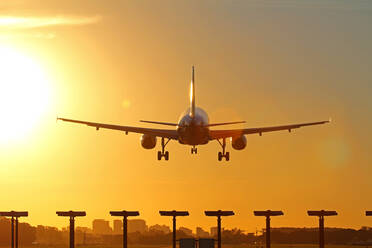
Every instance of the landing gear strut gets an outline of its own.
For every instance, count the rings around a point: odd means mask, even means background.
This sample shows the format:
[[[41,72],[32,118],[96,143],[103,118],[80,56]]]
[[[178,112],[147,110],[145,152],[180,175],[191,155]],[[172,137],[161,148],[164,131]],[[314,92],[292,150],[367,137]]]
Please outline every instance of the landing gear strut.
[[[167,151],[165,151],[165,146],[169,143],[170,139],[168,139],[165,143],[165,139],[163,136],[161,142],[162,147],[162,151],[158,151],[157,157],[159,161],[160,160],[161,160],[163,156],[167,162],[169,159],[169,152]]]
[[[191,154],[197,154],[197,149],[194,145],[191,149]]]
[[[224,159],[225,157],[226,161],[229,161],[230,157],[230,153],[225,151],[226,147],[226,138],[223,138],[222,144],[221,142],[218,138],[217,140],[221,146],[222,148],[222,152],[219,152],[218,155],[218,161],[221,161],[223,157]]]

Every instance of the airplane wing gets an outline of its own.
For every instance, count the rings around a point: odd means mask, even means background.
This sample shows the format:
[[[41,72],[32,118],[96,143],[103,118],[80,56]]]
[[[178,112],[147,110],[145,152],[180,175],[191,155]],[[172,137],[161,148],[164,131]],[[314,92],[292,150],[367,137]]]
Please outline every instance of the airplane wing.
[[[253,128],[242,129],[222,130],[210,130],[210,138],[211,140],[224,138],[235,137],[242,136],[240,135],[254,134],[259,133],[257,134],[262,135],[262,133],[269,132],[284,130],[288,130],[290,133],[292,129],[295,129],[306,126],[325,124],[331,121],[319,121],[321,122],[317,122],[305,123],[288,125],[276,126],[269,127]]]
[[[80,124],[84,124],[88,126],[95,127],[97,131],[101,128],[108,129],[123,131],[127,133],[130,132],[136,133],[147,134],[159,137],[167,138],[177,140],[178,138],[178,134],[176,130],[154,129],[137,127],[125,126],[108,124],[91,122],[77,120],[62,118],[57,118],[57,120],[61,120],[63,121],[76,123]]]

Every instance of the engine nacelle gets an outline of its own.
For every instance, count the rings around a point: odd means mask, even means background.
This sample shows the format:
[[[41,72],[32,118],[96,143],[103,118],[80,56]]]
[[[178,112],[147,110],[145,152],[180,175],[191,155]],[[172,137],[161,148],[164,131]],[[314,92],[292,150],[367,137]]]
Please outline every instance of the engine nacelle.
[[[143,148],[148,149],[153,149],[156,145],[157,140],[156,137],[148,134],[143,134],[141,137],[141,144]]]
[[[235,150],[242,150],[246,147],[247,143],[247,138],[243,135],[239,137],[235,137],[231,138],[231,142],[232,146]]]

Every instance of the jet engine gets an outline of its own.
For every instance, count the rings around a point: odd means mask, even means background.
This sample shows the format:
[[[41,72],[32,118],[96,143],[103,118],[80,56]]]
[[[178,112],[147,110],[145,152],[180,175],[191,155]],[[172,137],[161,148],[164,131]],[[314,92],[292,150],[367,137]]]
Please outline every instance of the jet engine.
[[[241,150],[245,148],[247,144],[247,138],[243,135],[239,137],[235,137],[231,138],[231,142],[232,146],[235,150]]]
[[[148,149],[153,149],[156,145],[156,141],[157,141],[156,137],[148,134],[143,134],[141,137],[141,144],[143,148]]]

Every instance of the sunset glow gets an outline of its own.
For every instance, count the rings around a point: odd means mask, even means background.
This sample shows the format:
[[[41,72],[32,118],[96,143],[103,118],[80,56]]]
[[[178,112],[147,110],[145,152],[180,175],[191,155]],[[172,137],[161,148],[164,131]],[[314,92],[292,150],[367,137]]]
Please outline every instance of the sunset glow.
[[[264,0],[205,1],[189,0],[136,1],[68,0],[0,0],[0,193],[3,200],[0,210],[27,210],[31,215],[21,220],[34,225],[67,226],[67,219],[56,216],[58,210],[85,210],[88,216],[77,220],[77,226],[91,227],[93,218],[112,220],[109,210],[137,210],[148,225],[171,225],[171,219],[159,216],[159,210],[188,210],[191,216],[178,219],[177,225],[194,229],[201,226],[205,231],[216,225],[216,219],[204,216],[204,210],[233,210],[236,215],[223,219],[223,228],[237,227],[250,233],[264,228],[264,219],[253,216],[253,210],[283,210],[284,216],[273,219],[273,227],[309,227],[318,225],[315,218],[307,216],[306,210],[329,209],[338,211],[339,216],[327,219],[326,226],[358,228],[371,225],[372,219],[361,214],[372,207],[372,164],[370,156],[372,133],[372,1],[358,0]],[[164,149],[170,153],[169,161],[157,161],[157,153],[162,150],[162,140],[159,136],[154,149],[143,149],[140,134],[103,128],[56,120],[56,117],[124,126],[175,131],[177,127],[138,122],[142,120],[177,123],[181,114],[188,109],[193,95],[197,106],[206,111],[210,124],[234,121],[247,121],[243,124],[209,127],[213,130],[267,127],[327,120],[331,116],[335,121],[322,125],[264,133],[246,134],[247,144],[244,150],[235,150],[229,137],[226,141],[226,150],[231,156],[229,161],[218,161],[218,154],[223,149],[216,139],[197,147],[197,154],[190,154],[192,146],[180,144],[179,140],[171,140]],[[195,85],[189,86],[195,64]]]
[[[49,88],[46,76],[41,67],[34,61],[30,58],[12,49],[4,47],[0,47],[0,82],[1,87],[0,94],[0,108],[1,112],[0,133],[0,144],[2,145],[25,138],[40,120],[42,116],[48,108],[49,98]]]

